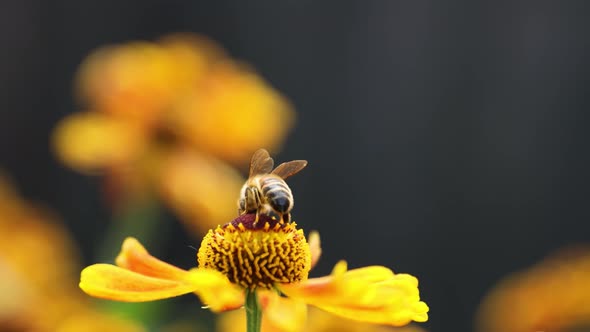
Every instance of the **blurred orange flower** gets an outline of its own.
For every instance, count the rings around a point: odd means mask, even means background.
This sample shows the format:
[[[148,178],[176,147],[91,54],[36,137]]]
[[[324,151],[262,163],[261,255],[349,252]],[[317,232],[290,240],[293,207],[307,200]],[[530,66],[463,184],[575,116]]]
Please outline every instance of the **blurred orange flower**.
[[[183,221],[198,234],[205,234],[207,230],[223,223],[227,220],[231,220],[237,213],[236,197],[234,193],[239,192],[245,180],[234,168],[213,157],[190,150],[178,150],[177,154],[169,156],[162,162],[160,188],[163,199],[179,214],[181,220]]]
[[[551,331],[586,331],[590,325],[590,251],[586,248],[579,248],[565,250],[549,257],[529,269],[514,274],[505,278],[485,297],[478,311],[477,320],[477,331],[484,332],[494,332],[499,331],[510,332]]]
[[[6,179],[0,177],[0,233],[2,237],[0,244],[0,274],[2,278],[0,285],[0,323],[0,331],[62,331],[89,331],[90,326],[101,326],[108,330],[135,332],[144,331],[143,327],[133,322],[99,312],[73,287],[79,266],[78,258],[74,253],[78,252],[66,230],[50,212],[35,206],[21,199]]]
[[[249,67],[233,60],[215,43],[201,36],[189,34],[175,34],[163,38],[157,42],[136,42],[102,47],[90,55],[81,65],[76,80],[76,90],[84,111],[67,116],[55,128],[52,141],[54,150],[63,163],[82,173],[103,173],[110,202],[116,203],[151,192],[164,193],[166,201],[191,223],[207,220],[206,226],[192,226],[191,229],[206,229],[226,221],[236,210],[236,203],[228,204],[229,192],[244,182],[227,163],[237,166],[244,166],[252,152],[262,146],[277,150],[294,123],[294,111],[288,101]],[[211,178],[215,178],[220,184],[216,191],[208,191],[208,198],[194,194],[213,186]],[[194,168],[205,172],[189,174],[186,168]],[[197,186],[197,190],[181,183],[185,181]]]
[[[294,121],[294,113],[289,102],[251,69],[245,65],[226,60],[213,65],[197,89],[192,90],[192,94],[181,100],[172,113],[172,127],[176,128],[182,136],[198,148],[222,159],[238,163],[248,161],[253,152],[263,146],[272,151],[276,151]]]
[[[295,223],[281,223],[265,215],[260,215],[257,223],[255,214],[244,214],[228,224],[210,231],[204,238],[198,253],[199,267],[187,271],[168,264],[150,255],[138,241],[132,238],[125,240],[115,265],[103,264],[92,265],[82,270],[80,286],[89,295],[112,300],[134,302],[149,301],[177,296],[193,292],[214,312],[220,312],[241,307],[244,303],[244,290],[256,290],[266,319],[272,321],[271,325],[289,331],[297,331],[305,319],[306,311],[305,304],[310,304],[336,315],[369,323],[402,326],[412,321],[423,322],[428,319],[428,306],[419,299],[418,282],[415,277],[405,274],[395,274],[388,268],[381,266],[372,266],[350,270],[344,261],[338,263],[330,276],[308,279],[308,273],[312,265],[312,257],[319,257],[309,251],[319,247],[319,236],[309,237],[318,243],[309,245]],[[283,298],[276,290],[287,296]]]
[[[80,112],[68,116],[56,127],[53,139],[54,144],[62,160],[71,167],[81,172],[95,173],[110,167],[131,164],[145,148],[145,133],[132,122],[120,121],[116,118],[97,112]]]
[[[165,37],[160,43],[155,43],[143,41],[102,47],[91,54],[81,65],[78,72],[76,84],[78,95],[83,104],[91,109],[138,122],[146,126],[156,126],[161,124],[162,118],[175,101],[194,89],[200,80],[206,76],[211,64],[226,57],[223,50],[211,41],[203,37],[187,34],[177,34]]]

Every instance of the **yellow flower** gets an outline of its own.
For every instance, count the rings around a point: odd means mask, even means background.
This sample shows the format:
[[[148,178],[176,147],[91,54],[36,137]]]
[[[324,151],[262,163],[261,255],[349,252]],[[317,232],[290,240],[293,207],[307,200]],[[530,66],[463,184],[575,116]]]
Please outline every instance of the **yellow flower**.
[[[252,152],[261,146],[277,149],[294,123],[294,113],[289,102],[250,68],[229,58],[222,49],[211,41],[201,36],[186,34],[176,34],[162,38],[158,43],[144,42],[135,42],[103,47],[92,53],[80,66],[76,80],[79,99],[87,112],[70,116],[62,120],[55,130],[53,142],[55,150],[64,163],[80,171],[92,172],[123,163],[129,164],[138,161],[145,147],[155,144],[162,145],[190,144],[200,151],[230,162],[246,162]]]
[[[108,168],[131,163],[145,147],[145,132],[131,122],[120,121],[104,114],[95,112],[84,112],[70,115],[63,119],[56,128],[53,139],[54,150],[59,151],[58,155],[63,162],[78,171],[94,173]]]
[[[53,144],[57,154],[65,164],[79,171],[91,172],[102,171],[110,167],[135,165],[148,147],[155,145],[160,145],[174,142],[178,135],[168,123],[173,106],[192,92],[210,69],[211,64],[225,57],[223,52],[216,45],[202,37],[185,34],[166,36],[160,43],[136,42],[104,47],[92,53],[80,66],[76,81],[78,94],[84,108],[91,111],[68,116],[59,123],[54,132]]]
[[[180,100],[171,115],[171,126],[184,138],[200,149],[225,160],[238,163],[248,161],[253,152],[263,146],[276,151],[293,125],[295,115],[289,102],[250,68],[242,64],[229,61],[215,63],[197,87],[185,98]]]
[[[298,229],[295,223],[283,223],[262,214],[257,223],[253,214],[244,214],[230,223],[210,231],[204,238],[197,255],[199,267],[187,271],[180,269],[154,258],[134,238],[129,238],[124,242],[121,253],[116,260],[117,266],[97,263],[82,270],[80,286],[89,295],[112,300],[136,302],[167,298],[193,292],[197,294],[205,305],[215,312],[238,308],[244,303],[244,289],[257,290],[265,313],[263,317],[271,320],[274,326],[282,326],[283,330],[296,331],[302,316],[300,309],[296,309],[299,303],[307,303],[337,315],[365,322],[396,326],[402,326],[412,321],[423,322],[427,320],[428,306],[419,300],[418,280],[408,274],[395,274],[384,266],[374,266],[348,270],[345,262],[337,263],[331,276],[307,279],[314,257],[309,248],[318,246],[308,244],[302,230]],[[279,292],[289,297],[283,299]]]
[[[188,93],[198,86],[203,79],[207,76],[210,69],[213,64],[221,61],[229,61],[227,55],[221,47],[211,40],[203,36],[189,33],[175,33],[177,34],[167,35],[157,42],[165,48],[176,68],[175,73],[176,88],[180,89],[177,93],[180,95]]]
[[[192,230],[199,234],[204,234],[211,228],[224,223],[235,215],[237,207],[235,193],[239,191],[245,180],[235,169],[215,158],[188,149],[181,149],[170,155],[162,162],[161,171],[159,175],[160,191],[164,199],[179,215],[181,220]]]
[[[494,332],[499,331],[510,332],[551,331],[586,331],[590,325],[590,252],[586,248],[560,252],[524,271],[516,273],[502,280],[484,299],[478,311],[477,322],[479,332]]]
[[[53,133],[52,146],[60,160],[66,165],[80,172],[104,175],[107,198],[116,210],[122,202],[139,201],[145,197],[152,198],[159,193],[193,230],[205,231],[230,219],[236,211],[236,200],[226,192],[238,192],[243,180],[231,166],[244,166],[252,152],[262,146],[277,150],[294,124],[294,112],[289,102],[252,69],[231,59],[219,46],[202,36],[187,34],[174,34],[163,38],[156,42],[133,42],[103,47],[92,53],[81,65],[77,74],[76,87],[83,111],[67,116],[59,122]]]
[[[180,36],[172,36],[165,39],[165,43],[134,42],[103,47],[95,51],[81,64],[77,78],[77,88],[80,99],[91,108],[127,120],[135,121],[147,126],[155,125],[169,106],[193,84],[200,79],[209,63],[216,60],[208,56],[222,56],[223,52],[210,52],[215,46],[201,38],[184,38]]]
[[[35,331],[44,332],[89,331],[88,327],[100,323],[105,329],[126,332],[143,332],[143,328],[134,322],[110,316],[96,310],[74,285],[79,267],[76,247],[64,227],[51,212],[39,208],[21,198],[5,179],[0,176],[0,234],[3,238],[0,242],[0,273],[2,280],[0,287],[0,331]],[[48,267],[40,273],[39,267]]]

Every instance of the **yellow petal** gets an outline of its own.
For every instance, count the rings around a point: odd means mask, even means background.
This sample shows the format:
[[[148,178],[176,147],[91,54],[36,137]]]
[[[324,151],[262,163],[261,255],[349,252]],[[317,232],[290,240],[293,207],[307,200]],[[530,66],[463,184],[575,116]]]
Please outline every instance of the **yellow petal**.
[[[301,331],[307,319],[307,305],[300,300],[282,297],[274,291],[258,291],[260,302],[263,308],[263,326],[273,331],[279,331],[290,332]]]
[[[77,74],[76,85],[78,93],[83,101],[94,109],[130,120],[137,124],[145,125],[154,123],[165,109],[177,95],[177,91],[179,84],[176,79],[176,71],[179,66],[164,48],[154,43],[144,42],[133,42],[122,44],[105,46],[96,50],[86,58],[80,66]]]
[[[245,310],[234,310],[217,315],[215,331],[220,332],[246,332],[246,315]],[[269,332],[263,328],[262,331],[265,332]],[[263,317],[264,320],[264,314]]]
[[[426,332],[425,330],[420,328],[414,324],[407,325],[403,327],[397,327],[393,328],[388,326],[356,321],[332,314],[314,307],[311,307],[309,311],[309,316],[305,328],[301,331],[310,332],[324,332],[328,331],[349,332],[357,331],[368,332]]]
[[[180,281],[187,280],[188,276],[188,271],[184,270],[162,261],[150,255],[144,247],[133,237],[129,237],[124,240],[120,254],[116,257],[116,263],[118,266],[137,273],[147,276]]]
[[[317,231],[313,231],[309,234],[308,239],[308,241],[310,249],[311,255],[311,266],[312,270],[319,260],[321,256],[322,251],[319,233]]]
[[[590,326],[590,250],[586,245],[562,248],[533,266],[505,277],[484,297],[477,312],[476,319],[476,331],[483,332],[568,331],[587,331]]]
[[[86,268],[82,272],[80,287],[88,294],[97,297],[120,301],[135,302],[148,301],[172,297],[193,292],[200,297],[203,303],[216,312],[238,308],[243,305],[244,297],[242,289],[230,282],[225,275],[217,271],[209,269],[192,269],[188,271],[179,268],[162,261],[150,255],[147,251],[135,238],[129,237],[123,243],[121,252],[116,260],[117,266],[105,264],[96,264]]]
[[[164,197],[170,206],[179,214],[182,221],[197,234],[205,234],[208,230],[235,218],[237,211],[237,194],[245,180],[241,176],[238,171],[222,161],[207,155],[198,153],[191,149],[189,150],[178,150],[167,159],[163,164],[162,170],[159,181],[160,188]]]
[[[159,40],[159,44],[166,50],[176,67],[174,71],[175,79],[179,95],[195,88],[199,83],[207,74],[212,64],[227,58],[224,50],[212,40],[204,36],[190,33],[175,33],[165,36]]]
[[[139,274],[114,265],[104,264],[95,264],[84,269],[81,274],[80,287],[84,292],[95,297],[119,301],[130,302],[140,302],[149,301],[173,297],[196,291],[199,285],[183,282],[156,278]]]
[[[240,308],[244,303],[244,291],[239,287],[228,280],[226,276],[216,270],[210,269],[194,268],[189,271],[189,276],[188,281],[199,286],[194,292],[201,298],[201,300],[211,311],[218,312]]]
[[[215,64],[192,95],[178,103],[172,113],[171,122],[176,131],[201,150],[225,160],[237,163],[247,161],[255,150],[264,147],[272,151],[277,150],[294,124],[295,114],[290,103],[261,77],[247,67],[230,61],[222,61]]]
[[[110,166],[127,162],[136,156],[143,143],[141,131],[129,122],[119,121],[111,117],[96,112],[86,112],[71,115],[63,119],[54,130],[53,137],[53,146],[58,156],[66,165],[81,172],[95,172]]]
[[[418,282],[415,277],[405,274],[395,274],[387,268],[382,266],[372,266],[346,271],[346,262],[340,262],[335,267],[331,276],[310,279],[299,284],[284,284],[279,286],[280,290],[290,297],[299,298],[310,304],[337,315],[360,321],[398,326],[404,325],[412,321],[422,322],[428,319],[427,313],[428,309],[427,305],[419,300]]]
[[[264,291],[257,291],[260,303],[263,308],[262,321],[262,332],[293,332],[306,331],[305,326],[307,314],[307,307],[303,302],[279,296],[276,292],[263,290]],[[224,332],[246,332],[246,314],[244,310],[236,310],[221,315],[217,323],[217,331]]]

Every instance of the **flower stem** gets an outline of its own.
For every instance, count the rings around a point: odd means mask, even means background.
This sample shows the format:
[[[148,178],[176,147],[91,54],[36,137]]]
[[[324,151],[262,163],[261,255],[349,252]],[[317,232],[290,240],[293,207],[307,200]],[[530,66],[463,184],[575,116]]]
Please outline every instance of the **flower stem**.
[[[256,291],[254,290],[246,289],[246,296],[245,307],[247,318],[247,332],[261,332],[261,326],[262,310],[261,310]]]
[[[127,203],[125,207],[115,215],[110,227],[107,231],[101,245],[98,249],[98,259],[102,261],[111,261],[116,257],[120,250],[121,244],[126,237],[131,235],[140,239],[144,245],[153,246],[157,243],[160,244],[163,238],[162,233],[164,227],[161,222],[162,218],[162,211],[158,201],[154,198],[150,198],[144,200]]]

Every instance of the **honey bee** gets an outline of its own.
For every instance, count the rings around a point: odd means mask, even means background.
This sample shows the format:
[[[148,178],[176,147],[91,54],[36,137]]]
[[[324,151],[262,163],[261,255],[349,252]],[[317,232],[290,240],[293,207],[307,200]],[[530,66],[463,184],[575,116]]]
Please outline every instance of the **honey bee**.
[[[253,155],[250,163],[249,178],[243,186],[240,193],[240,197],[238,201],[238,211],[239,215],[256,212],[256,217],[255,222],[257,222],[260,212],[269,215],[275,214],[279,217],[281,222],[290,222],[290,211],[292,210],[294,203],[293,195],[289,187],[284,180],[302,170],[307,165],[307,161],[303,160],[296,160],[283,163],[278,166],[273,170],[274,162],[266,149],[259,149]]]

